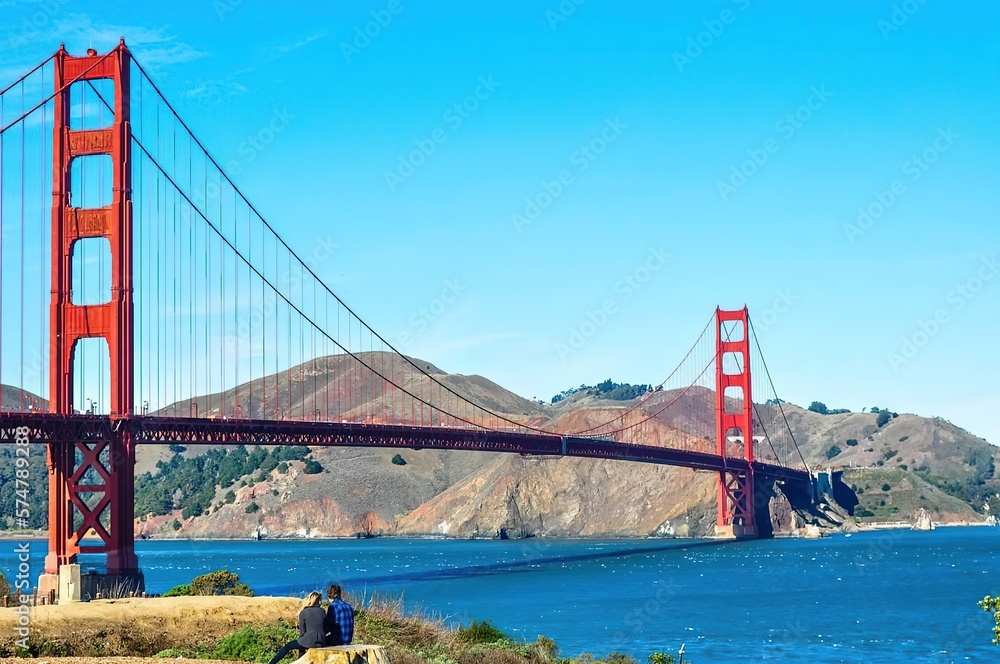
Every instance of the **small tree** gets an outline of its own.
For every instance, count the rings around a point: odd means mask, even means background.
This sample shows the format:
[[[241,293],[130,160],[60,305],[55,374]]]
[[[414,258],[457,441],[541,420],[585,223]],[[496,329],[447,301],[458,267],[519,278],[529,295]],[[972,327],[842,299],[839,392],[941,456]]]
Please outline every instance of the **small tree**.
[[[404,466],[408,464],[401,455],[397,453],[392,457],[391,462],[392,464],[400,466]]]
[[[993,612],[994,616],[995,624],[993,628],[994,637],[992,641],[994,645],[1000,645],[1000,597],[995,597],[987,596],[978,604],[985,612]]]
[[[881,428],[887,424],[891,418],[891,414],[887,411],[882,411],[878,413],[876,422],[877,426]]]
[[[827,450],[826,455],[827,459],[832,459],[842,453],[842,451],[837,445],[833,445]]]
[[[260,510],[260,506],[254,501],[250,502],[245,509],[245,513],[250,514],[255,513]]]
[[[194,578],[190,584],[192,595],[226,595],[253,596],[253,592],[247,585],[240,582],[238,575],[227,570],[220,570]]]
[[[318,462],[311,458],[305,460],[305,464],[303,472],[308,475],[318,474],[322,473],[323,469],[322,465]]]
[[[808,410],[816,413],[825,415],[829,412],[828,408],[824,403],[817,401],[813,401],[808,408]]]

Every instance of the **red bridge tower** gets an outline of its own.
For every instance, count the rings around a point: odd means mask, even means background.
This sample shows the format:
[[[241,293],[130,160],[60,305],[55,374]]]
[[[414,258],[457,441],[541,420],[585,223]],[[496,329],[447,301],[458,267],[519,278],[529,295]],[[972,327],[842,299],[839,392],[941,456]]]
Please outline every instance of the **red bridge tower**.
[[[102,585],[128,584],[129,590],[142,591],[143,579],[134,550],[134,476],[135,450],[128,427],[114,425],[133,414],[133,267],[130,96],[131,56],[123,40],[113,52],[100,57],[92,50],[84,57],[70,57],[63,46],[55,57],[53,210],[52,215],[52,286],[50,312],[50,413],[70,416],[80,409],[73,401],[74,357],[81,339],[96,338],[105,340],[110,361],[111,427],[95,419],[92,439],[49,445],[49,550],[40,587],[44,591],[57,585],[60,566],[76,562],[77,554],[106,553],[107,573],[102,579]],[[75,304],[72,259],[79,241],[89,238],[106,238],[111,248],[111,301],[98,304]],[[112,165],[112,199],[108,206],[88,209],[71,207],[71,171],[74,160],[96,155],[109,155]],[[71,128],[71,89],[102,79],[113,82],[113,123],[108,128]]]
[[[737,311],[724,311],[717,308],[716,319],[717,354],[716,359],[716,410],[718,453],[725,459],[729,457],[727,447],[733,445],[742,445],[747,465],[746,469],[726,469],[720,473],[718,489],[718,513],[716,533],[723,536],[752,538],[758,536],[754,510],[754,433],[748,309],[744,308]]]

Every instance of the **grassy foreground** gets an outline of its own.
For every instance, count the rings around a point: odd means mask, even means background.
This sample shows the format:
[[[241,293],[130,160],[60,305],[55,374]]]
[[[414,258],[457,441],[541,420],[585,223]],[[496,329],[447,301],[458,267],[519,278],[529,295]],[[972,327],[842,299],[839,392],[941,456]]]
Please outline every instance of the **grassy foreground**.
[[[13,627],[17,619],[11,610],[0,609],[0,657],[177,657],[265,663],[282,644],[298,636],[294,626],[301,602],[295,598],[215,596],[106,600],[73,605],[37,607],[33,613],[28,652],[14,647]],[[561,664],[601,662],[587,654],[575,659],[561,658],[554,642],[542,636],[532,644],[512,641],[487,622],[451,629],[443,621],[415,615],[406,615],[398,601],[377,598],[364,602],[356,617],[355,643],[385,645],[393,664]],[[632,659],[616,653],[603,660],[609,664],[633,664]],[[671,659],[660,654],[656,664],[665,664]]]

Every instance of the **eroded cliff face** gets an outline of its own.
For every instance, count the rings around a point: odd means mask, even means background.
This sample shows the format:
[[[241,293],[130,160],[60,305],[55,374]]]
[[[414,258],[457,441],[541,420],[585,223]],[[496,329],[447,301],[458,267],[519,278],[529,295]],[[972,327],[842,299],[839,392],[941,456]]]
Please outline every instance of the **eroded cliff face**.
[[[399,522],[398,534],[437,533],[458,536],[496,536],[503,532],[512,537],[536,536],[597,536],[698,535],[707,533],[705,504],[714,497],[714,484],[708,476],[674,468],[582,459],[528,459],[517,457],[505,457],[448,489],[412,512]]]

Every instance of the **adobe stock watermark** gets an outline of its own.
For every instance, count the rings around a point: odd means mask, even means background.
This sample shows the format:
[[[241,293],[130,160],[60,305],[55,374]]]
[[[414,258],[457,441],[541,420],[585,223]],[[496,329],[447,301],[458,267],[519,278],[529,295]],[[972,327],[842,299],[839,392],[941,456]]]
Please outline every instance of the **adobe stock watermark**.
[[[725,203],[749,182],[768,162],[772,156],[780,151],[783,143],[790,141],[803,126],[813,118],[815,113],[821,109],[834,94],[828,90],[825,85],[811,87],[810,93],[803,104],[777,121],[773,127],[778,137],[772,136],[765,140],[760,147],[750,148],[746,152],[748,158],[739,164],[732,167],[729,177],[725,180],[718,180],[716,184],[717,191]]]
[[[31,520],[30,481],[31,474],[30,463],[30,431],[26,426],[15,429],[15,509],[14,522],[18,530],[25,530],[29,528]],[[15,644],[18,648],[27,649],[31,630],[31,609],[30,604],[32,597],[30,592],[31,576],[31,553],[30,542],[21,542],[15,546],[14,551],[17,555],[18,563],[14,586],[18,605],[13,609],[18,618],[14,630],[16,635]]]
[[[581,5],[585,4],[586,0],[562,0],[555,9],[548,9],[545,13],[545,17],[551,29],[555,31],[561,23],[566,22],[577,10]]]
[[[683,51],[675,51],[672,56],[679,73],[683,74],[686,67],[704,54],[722,35],[730,24],[734,23],[739,14],[732,9],[728,8],[721,11],[717,18],[702,21],[704,29],[693,36],[688,37],[686,46]],[[745,12],[751,4],[751,0],[731,0],[740,12]]]
[[[466,285],[462,284],[456,277],[445,281],[440,293],[426,304],[418,308],[408,319],[409,329],[401,332],[397,335],[396,344],[398,348],[404,349],[412,345],[414,338],[428,330],[433,324],[441,319],[467,289]]]
[[[939,129],[936,137],[930,145],[918,154],[914,154],[902,164],[901,169],[904,178],[898,178],[892,181],[887,188],[875,191],[871,202],[858,208],[858,216],[853,224],[846,224],[842,227],[848,240],[852,244],[874,226],[908,191],[908,183],[915,183],[923,177],[940,158],[942,154],[950,150],[961,137],[950,128]]]
[[[577,175],[585,172],[607,151],[608,147],[618,141],[624,131],[628,127],[618,116],[614,119],[606,119],[603,128],[599,134],[589,141],[579,146],[568,158],[572,168],[561,170],[554,179],[540,182],[541,191],[524,199],[525,204],[521,211],[511,215],[511,220],[516,231],[521,234],[526,226],[533,224],[557,200],[575,183]]]
[[[587,311],[583,319],[569,330],[566,340],[557,342],[555,348],[560,360],[564,362],[583,348],[589,340],[595,336],[621,309],[623,304],[632,299],[652,278],[655,274],[664,268],[671,257],[662,247],[650,249],[646,258],[639,266],[622,276],[613,286],[614,297],[607,297],[597,308]]]
[[[277,314],[279,301],[284,299],[273,289],[267,288],[265,295],[259,299],[254,299],[248,311],[237,317],[236,333],[226,335],[225,342],[227,349],[233,349],[241,342],[252,341],[256,331],[262,329],[265,322]],[[330,236],[316,238],[312,244],[313,251],[301,261],[315,274],[322,265],[332,258],[339,246]],[[294,296],[303,292],[304,279],[312,279],[305,272],[292,266],[282,273],[275,285],[284,296],[293,301]]]
[[[947,306],[938,308],[930,318],[920,320],[917,325],[917,329],[902,338],[898,350],[887,354],[887,358],[893,370],[897,371],[911,361],[948,325],[954,320],[954,316],[962,311],[1000,272],[1000,263],[995,255],[984,259],[973,275],[950,290],[945,298]]]
[[[230,14],[243,4],[244,0],[213,0],[213,8],[219,20],[224,21],[227,14]]]
[[[778,290],[770,306],[758,314],[755,313],[752,321],[754,330],[761,333],[765,332],[771,328],[783,315],[788,313],[800,299],[800,296],[793,293],[790,288],[786,288]]]
[[[414,141],[415,149],[405,155],[399,155],[396,170],[386,170],[384,175],[389,191],[393,192],[416,172],[449,138],[448,129],[437,127],[428,136]],[[483,102],[488,101],[502,84],[494,80],[493,75],[479,77],[477,86],[471,94],[446,109],[442,115],[442,120],[451,131],[456,131],[479,110]]]
[[[885,41],[888,41],[891,34],[899,30],[908,23],[911,18],[926,4],[928,0],[903,0],[903,2],[893,4],[891,13],[888,19],[879,19],[877,26],[881,33]]]
[[[355,26],[353,38],[350,42],[344,40],[340,44],[340,49],[347,63],[351,63],[353,58],[361,54],[363,50],[369,47],[374,39],[380,36],[387,27],[391,24],[395,17],[404,11],[405,7],[399,0],[390,0],[385,8],[371,11],[372,20],[368,21],[362,25]]]
[[[288,112],[287,108],[273,109],[270,118],[258,132],[246,136],[237,149],[238,158],[229,160],[225,165],[227,175],[237,175],[247,166],[256,160],[265,149],[272,144],[282,132],[286,130],[296,116]],[[206,215],[210,204],[219,201],[224,190],[231,187],[218,170],[214,170],[206,176],[206,187],[194,187],[190,193],[190,199],[196,209]],[[181,217],[185,222],[200,216],[187,205],[181,207]]]
[[[8,39],[0,41],[0,51],[8,49],[15,51],[22,47],[35,43],[42,36],[41,32],[52,25],[55,18],[60,12],[63,6],[67,5],[72,0],[44,0],[30,5],[35,9],[30,16],[25,17],[14,33],[10,35]],[[13,30],[14,26],[7,28]]]
[[[230,174],[239,174],[243,168],[257,159],[263,151],[275,141],[278,135],[285,131],[296,117],[285,107],[281,109],[273,108],[271,117],[259,131],[246,137],[238,146],[237,153],[241,158],[227,161],[227,168]]]

